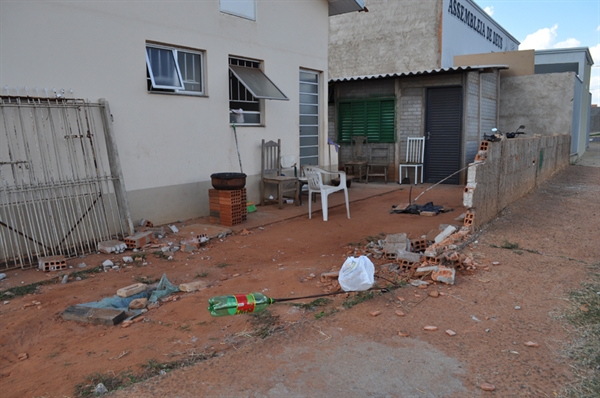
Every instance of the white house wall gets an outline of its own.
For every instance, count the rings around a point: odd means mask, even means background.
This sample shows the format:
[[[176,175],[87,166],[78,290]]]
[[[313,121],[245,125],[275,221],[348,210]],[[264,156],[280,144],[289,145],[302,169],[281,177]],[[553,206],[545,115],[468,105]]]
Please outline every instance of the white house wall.
[[[517,51],[519,42],[498,24],[473,1],[469,0],[443,0],[442,11],[442,41],[441,46],[442,50],[441,63],[442,68],[452,67],[454,63],[454,56],[469,54],[496,52]]]
[[[219,12],[219,0],[196,2],[103,2],[89,1],[67,2],[0,2],[0,86],[21,87],[28,86],[30,95],[35,87],[74,89],[74,97],[95,100],[106,98],[110,104],[122,169],[134,221],[143,218],[161,223],[208,214],[208,191],[212,172],[240,171],[233,132],[229,124],[228,87],[228,57],[232,55],[261,60],[265,64],[263,70],[288,97],[289,101],[265,100],[265,127],[237,127],[243,170],[247,175],[248,200],[257,200],[260,171],[260,141],[281,138],[283,154],[299,155],[299,68],[305,68],[321,72],[321,99],[325,98],[327,75],[328,2],[324,0],[292,1],[257,1],[255,22]],[[205,51],[206,97],[153,94],[147,92],[145,46],[146,40]],[[326,138],[326,100],[321,100],[320,134],[324,145]]]

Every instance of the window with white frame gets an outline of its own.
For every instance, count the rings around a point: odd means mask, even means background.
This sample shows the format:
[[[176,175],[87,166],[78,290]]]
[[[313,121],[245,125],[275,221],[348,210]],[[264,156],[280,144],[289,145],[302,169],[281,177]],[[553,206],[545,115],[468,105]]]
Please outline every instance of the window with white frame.
[[[220,0],[220,11],[229,14],[244,18],[251,20],[256,20],[256,0]]]
[[[204,72],[204,55],[202,51],[179,48],[153,44],[146,44],[146,52],[148,91],[153,92],[162,92],[182,94],[201,95],[205,95],[203,74]]]
[[[229,95],[230,123],[242,125],[262,125],[263,117],[264,99],[277,100],[288,100],[284,93],[261,71],[261,61],[230,57],[229,60]]]
[[[252,94],[234,73],[229,69],[229,93],[230,123],[243,124],[248,124],[261,125],[261,101],[253,96]],[[235,58],[229,58],[229,65],[241,66],[243,67],[260,69],[260,62]]]

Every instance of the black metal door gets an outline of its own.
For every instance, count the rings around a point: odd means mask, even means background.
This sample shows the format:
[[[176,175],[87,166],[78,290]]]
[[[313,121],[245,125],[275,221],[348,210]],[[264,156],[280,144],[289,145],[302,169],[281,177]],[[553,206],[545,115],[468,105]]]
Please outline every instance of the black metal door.
[[[427,101],[425,135],[426,139],[424,173],[425,181],[429,183],[436,183],[460,169],[460,159],[462,120],[462,87],[446,87],[444,88],[430,88],[427,92]],[[458,174],[443,182],[450,184],[459,184],[459,178]]]

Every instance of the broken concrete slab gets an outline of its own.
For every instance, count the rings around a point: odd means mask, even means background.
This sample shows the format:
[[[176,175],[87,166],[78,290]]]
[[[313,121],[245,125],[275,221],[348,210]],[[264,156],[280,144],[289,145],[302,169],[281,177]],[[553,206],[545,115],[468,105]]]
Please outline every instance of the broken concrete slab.
[[[98,242],[97,249],[99,251],[106,254],[115,253],[121,253],[127,249],[127,245],[123,242],[116,240],[107,240],[109,241]]]
[[[191,238],[187,238],[180,241],[180,248],[182,252],[191,252],[196,251],[199,249],[201,240],[197,237],[189,237]]]
[[[142,309],[146,307],[148,302],[148,299],[146,298],[138,298],[131,301],[128,307],[131,310],[138,309]]]
[[[455,274],[456,272],[454,268],[450,268],[442,266],[439,266],[438,269],[433,271],[431,277],[435,281],[436,281],[448,284],[454,284],[455,278]]]
[[[122,288],[117,291],[117,296],[124,298],[129,297],[142,292],[146,290],[147,289],[147,285],[143,283],[136,283],[123,288]]]
[[[325,282],[331,279],[337,279],[339,276],[339,271],[335,271],[333,272],[326,272],[321,274],[320,276],[320,280],[321,282]]]
[[[386,258],[391,259],[396,259],[398,250],[410,251],[410,242],[405,233],[401,233],[397,234],[391,234],[386,236],[385,243],[383,248]]]
[[[439,235],[440,231],[436,229],[432,229],[425,235],[425,239],[428,241],[429,241],[433,242],[436,236]]]
[[[420,261],[421,257],[419,254],[400,249],[396,251],[396,259],[399,260],[404,260],[410,263],[416,263]]]
[[[97,325],[115,325],[121,322],[127,317],[125,311],[115,309],[103,308],[94,308],[83,306],[70,306],[61,314],[63,319],[89,323]]]
[[[228,228],[219,225],[211,224],[192,224],[181,227],[178,234],[180,236],[194,236],[199,237],[203,234],[205,238],[212,239],[227,235],[232,234],[232,230]],[[204,239],[200,238],[200,242],[203,243]]]
[[[163,225],[160,227],[149,227],[144,231],[151,231],[153,235],[154,238],[160,239],[166,236],[166,232],[167,232]]]
[[[436,244],[441,242],[448,237],[457,230],[456,227],[452,226],[453,225],[448,225],[441,233],[437,235],[434,240]]]
[[[190,282],[181,284],[179,285],[179,289],[184,292],[192,292],[201,290],[206,288],[208,284],[207,282],[203,281],[193,281],[195,282]]]
[[[415,272],[415,276],[419,276],[426,275],[434,271],[437,271],[438,267],[436,266],[424,266],[426,267],[421,267],[417,268]]]

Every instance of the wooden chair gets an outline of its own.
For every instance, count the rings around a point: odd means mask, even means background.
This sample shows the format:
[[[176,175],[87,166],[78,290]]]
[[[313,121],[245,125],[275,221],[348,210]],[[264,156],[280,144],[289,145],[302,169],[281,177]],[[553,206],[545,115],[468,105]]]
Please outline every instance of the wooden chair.
[[[335,192],[343,190],[344,191],[347,214],[348,218],[350,217],[348,193],[346,182],[346,175],[344,171],[330,172],[315,166],[304,165],[303,169],[308,182],[309,192],[308,207],[309,215],[309,219],[312,218],[312,199],[313,193],[319,193],[321,197],[323,218],[324,222],[328,220],[328,195]],[[340,180],[340,184],[336,186],[327,184],[324,183],[323,178],[326,175],[339,175]]]
[[[406,161],[399,164],[399,184],[402,184],[403,177],[402,176],[402,169],[407,169],[411,167],[415,169],[414,180],[415,186],[417,183],[418,170],[421,169],[421,185],[423,182],[423,167],[424,159],[425,137],[407,137],[407,144]],[[408,178],[408,170],[405,170],[406,178]]]
[[[347,178],[358,178],[360,183],[364,175],[366,178],[366,175],[368,160],[368,155],[367,151],[368,145],[368,136],[351,136],[351,160],[343,165],[345,173],[350,177]],[[358,174],[355,173],[357,169]]]
[[[277,201],[279,205],[279,209],[283,209],[283,198],[284,186],[291,183],[294,184],[294,200],[295,205],[299,205],[299,184],[297,176],[283,176],[281,162],[281,147],[280,138],[277,142],[271,141],[266,142],[263,138],[262,142],[261,159],[261,178],[260,193],[261,199],[260,206],[264,205],[266,201]],[[265,197],[265,185],[272,184],[277,185],[277,199],[273,200]]]
[[[370,177],[384,177],[385,184],[387,184],[387,179],[389,163],[389,146],[386,144],[370,144],[369,149],[369,160],[367,165],[367,169],[366,182],[368,183]],[[375,172],[375,170],[380,170],[380,172]]]

